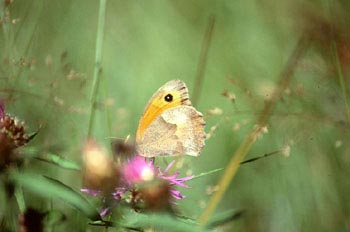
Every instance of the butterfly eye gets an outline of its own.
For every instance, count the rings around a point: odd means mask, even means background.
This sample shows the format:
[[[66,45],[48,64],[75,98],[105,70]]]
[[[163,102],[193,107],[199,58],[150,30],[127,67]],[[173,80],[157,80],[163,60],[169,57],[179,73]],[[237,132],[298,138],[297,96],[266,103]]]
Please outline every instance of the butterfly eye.
[[[170,102],[173,100],[173,95],[169,94],[168,94],[164,97],[165,101]]]

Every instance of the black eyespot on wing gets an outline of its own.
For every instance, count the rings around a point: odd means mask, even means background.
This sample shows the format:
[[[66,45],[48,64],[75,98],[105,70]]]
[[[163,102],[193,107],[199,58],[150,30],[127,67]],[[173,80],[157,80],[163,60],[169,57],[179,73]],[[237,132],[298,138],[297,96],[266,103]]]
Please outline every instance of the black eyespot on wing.
[[[171,94],[167,94],[164,98],[164,100],[168,102],[172,102],[173,100],[173,95]]]

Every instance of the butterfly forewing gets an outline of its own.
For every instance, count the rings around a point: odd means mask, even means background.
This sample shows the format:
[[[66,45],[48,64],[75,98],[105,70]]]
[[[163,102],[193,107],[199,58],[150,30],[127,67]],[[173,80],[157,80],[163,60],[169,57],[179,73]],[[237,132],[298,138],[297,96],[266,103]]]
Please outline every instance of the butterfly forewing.
[[[205,134],[204,129],[205,123],[202,114],[193,107],[189,99],[188,90],[185,84],[180,80],[171,80],[163,86],[152,96],[140,120],[136,135],[137,150],[139,154],[146,157],[165,156],[172,156],[184,154],[198,156],[204,146]]]
[[[140,120],[136,135],[136,139],[139,140],[143,137],[145,129],[162,113],[167,109],[181,105],[191,105],[189,98],[188,90],[184,82],[180,80],[173,80],[168,82],[160,88],[158,90],[151,98],[148,103],[144,111]],[[166,99],[167,95],[172,95],[172,101],[168,102]]]

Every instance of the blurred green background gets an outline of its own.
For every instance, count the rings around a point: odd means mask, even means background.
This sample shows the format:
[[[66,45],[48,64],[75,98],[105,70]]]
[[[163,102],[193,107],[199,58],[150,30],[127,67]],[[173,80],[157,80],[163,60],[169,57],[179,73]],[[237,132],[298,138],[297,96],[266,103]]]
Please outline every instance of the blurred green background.
[[[216,212],[232,209],[245,210],[241,217],[220,227],[218,231],[350,231],[350,186],[349,107],[349,71],[350,58],[349,1],[283,1],[177,0],[131,1],[111,0],[107,2],[103,40],[101,71],[96,116],[94,120],[93,137],[108,148],[111,137],[124,138],[129,135],[133,138],[140,117],[149,98],[162,85],[172,79],[182,79],[187,83],[191,96],[194,90],[202,45],[210,16],[214,15],[215,21],[199,98],[196,108],[205,114],[207,123],[206,131],[211,134],[202,153],[198,158],[185,157],[179,168],[181,175],[197,174],[226,166],[234,152],[256,123],[256,119],[278,84],[279,77],[300,37],[307,33],[310,44],[294,69],[295,73],[268,119],[268,130],[255,143],[246,158],[261,156],[281,149],[285,152],[241,166],[219,206]],[[40,1],[1,1],[0,64],[0,98],[5,101],[6,111],[25,121],[29,132],[42,127],[38,135],[30,144],[42,153],[52,152],[64,158],[82,163],[81,151],[88,129],[98,21],[99,1]],[[178,208],[182,214],[192,218],[200,217],[223,171],[188,182],[192,189],[181,190],[187,197],[179,202]],[[87,225],[87,220],[59,200],[42,199],[29,193],[24,195],[27,204],[42,210],[50,208],[61,210],[68,218],[53,231],[103,230]],[[81,186],[81,173],[64,169],[38,161],[25,162],[25,169],[57,178],[78,191]],[[232,100],[222,95],[225,91],[236,98]],[[0,203],[0,217],[7,213]],[[1,202],[7,201],[2,193]]]

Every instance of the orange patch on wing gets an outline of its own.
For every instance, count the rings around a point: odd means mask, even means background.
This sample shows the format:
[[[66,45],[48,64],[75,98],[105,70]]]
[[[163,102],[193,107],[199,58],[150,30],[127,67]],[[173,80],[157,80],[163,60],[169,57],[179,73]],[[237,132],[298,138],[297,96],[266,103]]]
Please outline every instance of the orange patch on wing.
[[[136,140],[141,140],[143,137],[144,133],[147,128],[153,121],[156,118],[160,115],[166,110],[183,104],[182,101],[180,92],[176,91],[168,91],[166,92],[162,92],[158,95],[151,99],[151,100],[145,110],[140,120],[136,135]],[[168,102],[164,99],[167,94],[172,94],[173,98],[172,102]]]

